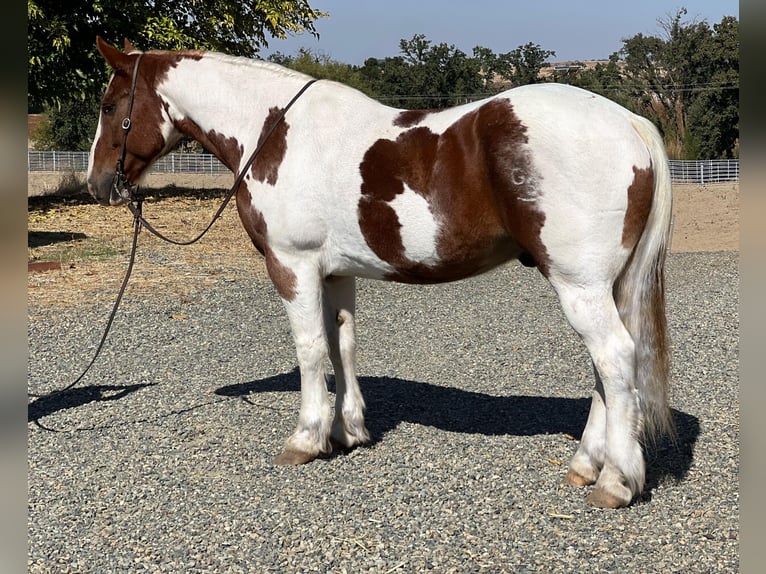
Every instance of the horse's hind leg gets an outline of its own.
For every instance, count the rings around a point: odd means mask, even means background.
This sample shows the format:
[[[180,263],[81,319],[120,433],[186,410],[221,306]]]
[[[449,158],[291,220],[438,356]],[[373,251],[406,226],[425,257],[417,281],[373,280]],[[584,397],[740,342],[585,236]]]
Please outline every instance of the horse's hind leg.
[[[324,283],[324,295],[323,300],[325,328],[327,334],[331,361],[334,369],[336,386],[335,414],[330,439],[342,449],[349,449],[370,439],[364,421],[364,411],[365,405],[356,375],[355,340],[355,277],[328,277]]]
[[[577,486],[585,486],[594,484],[597,480],[605,459],[606,439],[606,415],[603,384],[597,370],[594,365],[594,371],[596,382],[592,398],[590,411],[585,428],[582,435],[579,448],[570,462],[568,472],[563,482]]]
[[[315,459],[318,455],[332,450],[329,439],[332,412],[326,386],[325,365],[328,354],[328,347],[323,318],[322,301],[322,281],[315,267],[304,261],[288,267],[280,264],[279,269],[267,259],[267,267],[281,295],[289,318],[295,343],[301,379],[301,404],[297,428],[287,441],[284,452],[273,459],[276,464],[303,464]],[[285,275],[292,279],[290,288],[285,288]],[[272,273],[272,268],[282,274]]]
[[[574,484],[583,485],[595,482],[595,486],[587,501],[595,506],[615,508],[628,505],[634,497],[642,491],[645,478],[645,466],[642,449],[638,441],[641,422],[635,378],[635,344],[621,320],[613,298],[611,284],[586,286],[569,284],[552,278],[551,282],[557,290],[565,314],[573,328],[580,334],[590,353],[596,372],[597,382],[590,414],[579,450],[572,459],[567,480]]]

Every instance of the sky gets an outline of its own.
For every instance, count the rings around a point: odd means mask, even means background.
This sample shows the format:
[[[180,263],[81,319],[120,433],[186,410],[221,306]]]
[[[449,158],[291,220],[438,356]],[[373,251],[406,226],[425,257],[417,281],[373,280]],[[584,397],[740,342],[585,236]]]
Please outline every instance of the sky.
[[[455,46],[470,56],[475,45],[488,48],[497,54],[508,52],[530,42],[557,54],[548,61],[606,59],[622,47],[622,39],[639,34],[661,36],[663,32],[657,20],[667,19],[685,5],[688,11],[686,19],[699,21],[706,20],[710,26],[719,22],[723,16],[734,16],[739,19],[739,2],[735,0],[647,0],[625,3],[615,0],[524,0],[310,0],[310,5],[316,9],[329,12],[330,16],[316,21],[315,26],[320,35],[319,41],[306,33],[283,40],[270,40],[268,49],[260,51],[263,58],[277,51],[287,55],[294,55],[303,47],[342,63],[362,65],[368,57],[384,58],[399,55],[399,41],[422,33],[434,44],[444,43]]]

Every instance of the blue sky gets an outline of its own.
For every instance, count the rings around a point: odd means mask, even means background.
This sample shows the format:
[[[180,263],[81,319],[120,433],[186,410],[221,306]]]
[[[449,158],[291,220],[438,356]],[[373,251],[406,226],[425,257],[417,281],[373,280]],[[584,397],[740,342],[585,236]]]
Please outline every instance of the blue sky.
[[[435,44],[444,43],[455,46],[470,55],[474,46],[483,46],[497,53],[507,52],[529,42],[539,44],[543,49],[556,51],[556,56],[550,61],[605,59],[622,47],[622,39],[641,33],[648,35],[661,35],[658,19],[666,19],[682,6],[686,6],[688,19],[705,20],[712,26],[724,16],[739,16],[739,2],[735,0],[689,0],[685,1],[649,0],[627,3],[616,0],[535,0],[529,1],[495,0],[309,0],[312,7],[331,13],[330,17],[318,20],[315,25],[321,37],[318,41],[306,34],[282,40],[271,40],[268,49],[261,52],[263,58],[276,51],[292,56],[303,46],[341,62],[361,65],[367,57],[385,58],[399,54],[399,41],[421,33]]]

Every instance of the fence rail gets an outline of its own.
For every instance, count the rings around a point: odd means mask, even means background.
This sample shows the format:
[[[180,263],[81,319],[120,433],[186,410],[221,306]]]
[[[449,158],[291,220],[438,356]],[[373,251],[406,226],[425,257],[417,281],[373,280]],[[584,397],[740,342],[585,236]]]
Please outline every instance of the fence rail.
[[[670,160],[671,178],[676,183],[697,183],[739,182],[739,160]],[[151,172],[160,173],[208,174],[212,175],[229,173],[228,169],[212,154],[171,153],[159,160],[153,166]],[[87,170],[88,152],[36,151],[31,149],[28,153],[28,171],[67,171],[82,172]]]
[[[739,160],[670,160],[671,179],[674,183],[696,183],[701,184],[725,182],[739,182]]]

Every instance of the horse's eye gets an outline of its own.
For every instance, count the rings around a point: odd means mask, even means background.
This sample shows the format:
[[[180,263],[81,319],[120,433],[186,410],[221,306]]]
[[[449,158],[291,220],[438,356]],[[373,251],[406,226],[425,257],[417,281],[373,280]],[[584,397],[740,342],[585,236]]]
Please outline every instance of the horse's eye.
[[[110,115],[114,112],[115,106],[112,104],[104,104],[102,107],[102,113],[105,115]]]

